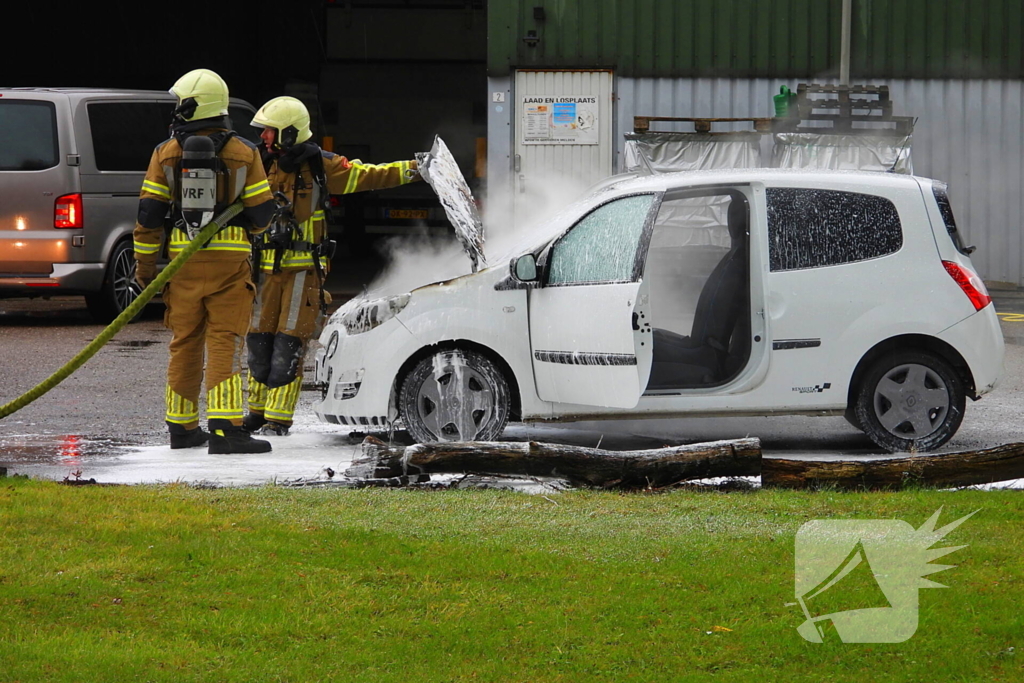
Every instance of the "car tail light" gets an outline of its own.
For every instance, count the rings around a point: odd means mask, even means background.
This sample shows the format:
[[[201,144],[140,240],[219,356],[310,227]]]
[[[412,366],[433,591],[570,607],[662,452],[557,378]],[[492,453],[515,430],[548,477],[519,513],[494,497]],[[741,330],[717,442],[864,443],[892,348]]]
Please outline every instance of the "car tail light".
[[[56,199],[54,210],[54,228],[83,228],[82,197],[80,193],[62,195]]]
[[[976,310],[980,310],[988,305],[992,301],[983,282],[979,276],[970,269],[951,261],[942,261],[944,267],[968,297]]]

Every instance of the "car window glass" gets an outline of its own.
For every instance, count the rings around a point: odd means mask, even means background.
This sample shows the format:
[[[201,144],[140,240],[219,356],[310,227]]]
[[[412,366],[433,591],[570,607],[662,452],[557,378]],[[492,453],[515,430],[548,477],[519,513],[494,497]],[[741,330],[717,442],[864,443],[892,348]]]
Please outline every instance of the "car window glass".
[[[601,206],[587,215],[556,243],[551,252],[548,279],[548,285],[633,281],[637,251],[654,195],[638,195],[620,199]]]
[[[902,231],[898,212],[890,200],[875,195],[831,190],[796,188],[770,188],[766,191],[769,240],[769,261],[771,271],[779,271],[829,266],[875,258],[897,252],[902,246]]]
[[[168,128],[173,108],[173,103],[147,102],[91,102],[87,105],[96,165],[99,171],[146,171],[154,147],[169,137]]]
[[[260,129],[256,128],[251,125],[251,121],[255,113],[247,108],[232,105],[229,109],[229,116],[231,120],[233,128],[238,135],[251,141],[257,144],[261,144],[260,135]]]
[[[958,230],[947,193],[944,187],[937,185],[933,185],[933,193],[944,222],[947,232],[958,251],[965,254],[969,253]]]
[[[0,103],[0,170],[6,171],[19,170],[40,170],[50,168],[57,164],[58,156],[58,145],[56,125],[55,107],[51,102],[8,100]]]

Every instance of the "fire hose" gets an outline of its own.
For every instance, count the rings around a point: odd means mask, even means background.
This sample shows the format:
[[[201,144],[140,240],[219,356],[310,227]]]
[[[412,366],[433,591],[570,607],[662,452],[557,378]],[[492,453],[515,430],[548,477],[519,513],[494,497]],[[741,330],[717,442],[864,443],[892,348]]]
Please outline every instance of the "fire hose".
[[[0,419],[5,417],[19,410],[46,393],[77,370],[120,331],[129,322],[136,317],[147,304],[164,286],[183,265],[190,258],[220,230],[221,226],[241,212],[243,208],[242,202],[238,200],[210,221],[188,245],[147,285],[133,302],[126,308],[93,340],[69,361],[49,377],[24,394],[0,407]]]

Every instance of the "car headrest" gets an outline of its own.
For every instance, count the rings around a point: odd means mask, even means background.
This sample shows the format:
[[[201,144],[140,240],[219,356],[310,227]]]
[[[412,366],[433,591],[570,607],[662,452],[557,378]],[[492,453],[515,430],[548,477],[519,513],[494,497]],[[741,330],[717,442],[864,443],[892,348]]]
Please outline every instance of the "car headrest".
[[[747,202],[741,198],[733,197],[729,205],[727,217],[730,237],[736,247],[745,243],[748,224],[748,217]]]

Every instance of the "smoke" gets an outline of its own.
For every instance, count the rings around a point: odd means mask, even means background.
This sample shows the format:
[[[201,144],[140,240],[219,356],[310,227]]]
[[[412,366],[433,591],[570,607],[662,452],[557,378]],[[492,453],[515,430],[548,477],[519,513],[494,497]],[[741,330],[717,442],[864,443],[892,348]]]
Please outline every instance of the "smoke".
[[[453,278],[470,272],[470,259],[453,235],[442,238],[433,238],[425,236],[393,237],[382,241],[377,247],[385,261],[384,268],[367,288],[366,297],[373,298],[402,294],[431,283]]]
[[[555,238],[565,226],[572,204],[586,196],[588,184],[580,179],[554,172],[531,174],[530,179],[517,191],[507,187],[492,189],[489,193],[483,212],[487,242],[486,251],[489,266],[505,262]]]
[[[561,215],[586,188],[579,180],[556,174],[549,174],[532,180],[526,192],[515,194],[508,188],[492,188],[482,206],[484,226],[484,252],[486,267],[507,265],[511,258],[537,247],[554,238],[567,221]],[[377,247],[386,262],[382,271],[367,287],[366,296],[373,298],[401,294],[426,285],[471,273],[470,259],[452,234],[441,237],[417,236],[392,237],[380,242]]]

